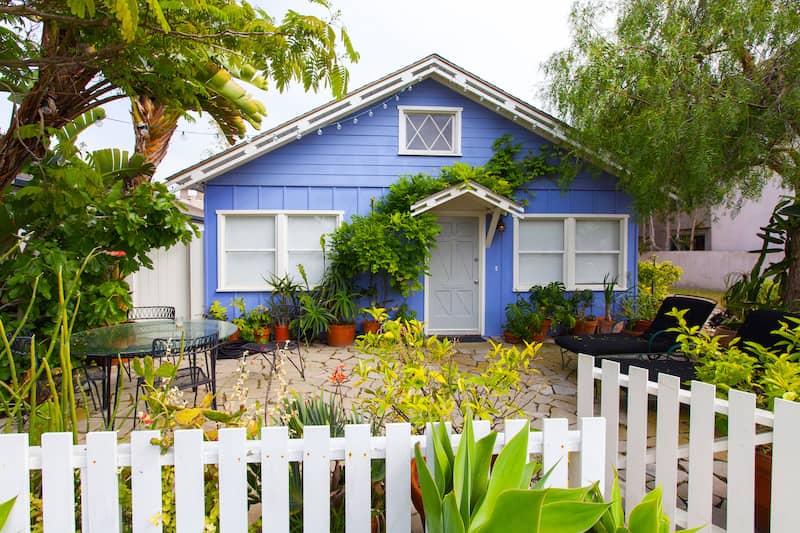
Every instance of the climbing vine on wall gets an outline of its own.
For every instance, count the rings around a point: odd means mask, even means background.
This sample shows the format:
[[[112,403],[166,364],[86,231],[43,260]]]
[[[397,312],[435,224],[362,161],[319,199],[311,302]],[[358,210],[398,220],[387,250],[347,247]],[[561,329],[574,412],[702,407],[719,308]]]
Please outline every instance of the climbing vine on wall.
[[[559,167],[550,162],[559,157],[558,152],[548,148],[538,155],[531,152],[522,155],[522,144],[513,142],[511,135],[505,134],[493,143],[494,154],[484,166],[471,166],[461,162],[442,168],[437,178],[423,173],[400,177],[398,181],[390,186],[388,193],[374,204],[372,212],[366,216],[353,215],[350,222],[342,224],[329,238],[328,270],[350,280],[359,275],[368,275],[370,297],[380,302],[385,302],[390,288],[405,296],[423,287],[419,279],[427,273],[431,250],[434,246],[440,229],[434,215],[425,213],[415,217],[410,215],[410,208],[415,202],[451,186],[472,180],[501,195],[509,197],[521,203],[527,203],[522,186],[537,177],[557,174]]]

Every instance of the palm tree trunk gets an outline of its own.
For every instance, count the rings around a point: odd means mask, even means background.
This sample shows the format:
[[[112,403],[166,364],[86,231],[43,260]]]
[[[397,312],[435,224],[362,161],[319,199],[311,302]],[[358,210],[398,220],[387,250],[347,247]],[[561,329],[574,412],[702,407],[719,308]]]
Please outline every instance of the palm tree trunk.
[[[143,154],[148,162],[157,167],[165,157],[172,137],[176,129],[180,113],[164,104],[156,102],[148,96],[139,96],[131,98],[133,122],[135,133],[135,152]],[[144,174],[126,179],[126,187],[130,189],[140,184],[150,182],[151,176]]]

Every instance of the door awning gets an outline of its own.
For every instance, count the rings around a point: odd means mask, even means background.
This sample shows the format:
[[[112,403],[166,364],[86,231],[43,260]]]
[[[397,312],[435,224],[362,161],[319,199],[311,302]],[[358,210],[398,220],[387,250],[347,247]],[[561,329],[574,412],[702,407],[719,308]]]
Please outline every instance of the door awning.
[[[431,195],[411,205],[411,215],[415,216],[436,208],[442,208],[456,210],[469,210],[484,209],[486,213],[493,215],[487,229],[485,244],[486,248],[491,247],[495,233],[497,224],[500,216],[509,214],[516,218],[524,212],[523,206],[505,196],[497,194],[484,186],[472,181],[468,181],[450,187],[444,190]]]
[[[504,215],[509,214],[515,217],[523,213],[524,207],[507,197],[495,193],[484,186],[472,181],[468,181],[453,186],[433,194],[411,205],[411,215],[415,216],[435,208],[445,206],[458,209],[462,209],[468,206],[472,208],[483,207],[489,212],[497,212]]]

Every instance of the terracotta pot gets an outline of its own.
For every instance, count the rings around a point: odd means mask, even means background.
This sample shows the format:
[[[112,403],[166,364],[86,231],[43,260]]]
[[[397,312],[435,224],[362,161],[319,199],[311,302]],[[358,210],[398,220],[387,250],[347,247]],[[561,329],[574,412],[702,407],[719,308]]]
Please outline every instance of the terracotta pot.
[[[598,326],[598,320],[597,319],[593,320],[583,320],[583,330],[579,333],[587,335],[595,334]]]
[[[531,331],[533,337],[533,341],[541,343],[545,339],[550,328],[551,323],[551,319],[548,318],[543,321],[540,331]]]
[[[720,340],[720,344],[723,346],[727,346],[730,341],[736,336],[737,331],[723,326],[718,326],[714,331],[714,335],[722,337]]]
[[[598,333],[605,334],[612,333],[612,328],[614,324],[614,320],[601,317],[602,318],[598,318]]]
[[[347,346],[353,343],[355,338],[355,324],[330,324],[327,333],[327,344],[330,346]]]
[[[240,333],[238,329],[227,339],[230,341],[240,340],[239,339]]]
[[[380,322],[373,320],[363,320],[362,326],[364,334],[368,333],[372,333],[374,334],[378,332],[380,328]]]
[[[270,328],[257,328],[254,332],[255,338],[255,342],[261,344],[265,344],[269,342],[270,334]]]
[[[504,331],[503,335],[504,337],[505,342],[509,343],[510,344],[517,344],[521,342],[521,339],[508,331]]]
[[[755,525],[757,533],[769,533],[770,529],[771,473],[771,454],[760,452],[756,452],[755,459]]]
[[[286,341],[290,339],[289,330],[289,325],[275,325],[274,328],[275,341]]]
[[[643,332],[647,330],[652,324],[652,320],[636,320],[636,321],[633,327],[633,331],[638,332]]]

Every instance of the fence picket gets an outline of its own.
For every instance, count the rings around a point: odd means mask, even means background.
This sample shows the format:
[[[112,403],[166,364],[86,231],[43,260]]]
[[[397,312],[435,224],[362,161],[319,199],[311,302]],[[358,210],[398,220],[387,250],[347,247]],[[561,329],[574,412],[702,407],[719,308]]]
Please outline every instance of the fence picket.
[[[580,479],[571,483],[571,487],[584,486],[598,482],[601,493],[605,493],[605,459],[603,446],[596,446],[598,442],[604,442],[606,429],[605,420],[599,418],[578,418],[578,429],[581,433],[581,451],[574,454],[580,456]]]
[[[304,426],[303,469],[303,531],[307,533],[330,531],[330,498],[329,494],[330,478],[330,428],[326,426]]]
[[[411,440],[410,436],[411,426],[407,423],[386,424],[386,461],[385,465],[386,479],[386,530],[395,533],[409,533],[411,528],[410,519],[410,510],[411,504],[409,487],[410,483]]]
[[[219,430],[219,503],[220,511],[219,520],[221,533],[243,532],[247,530],[247,514],[248,510],[247,495],[247,453],[245,445],[246,437],[246,428],[224,428]]]
[[[663,510],[670,520],[670,531],[675,531],[675,526],[677,488],[677,468],[679,416],[679,400],[680,382],[679,378],[663,373],[659,373],[658,380],[656,438],[656,484],[661,486],[663,491]]]
[[[619,412],[620,390],[620,367],[619,363],[603,359],[601,365],[603,376],[601,387],[601,406],[600,415],[606,419],[606,441],[605,445],[606,455],[606,478],[605,482],[606,490],[604,494],[606,499],[610,499],[610,493],[613,482],[613,467],[617,464],[619,443]]]
[[[174,470],[176,528],[177,533],[195,533],[203,531],[205,527],[204,520],[205,512],[203,450],[203,434],[201,429],[175,431],[174,448],[175,461]]]
[[[756,398],[754,394],[731,390],[728,396],[729,407],[728,430],[729,443],[727,469],[727,532],[732,533],[752,533],[754,520],[754,508],[753,504],[755,496],[754,483],[755,460],[753,451],[755,446],[755,420]]]
[[[771,533],[788,533],[797,531],[797,498],[795,490],[797,480],[800,476],[800,456],[797,452],[797,444],[800,439],[800,403],[776,399],[775,405],[774,445],[772,454],[771,517]]]
[[[689,453],[688,509],[688,526],[696,526],[712,523],[713,467],[714,413],[715,386],[702,382],[692,381],[691,388],[691,404]]]
[[[9,434],[0,436],[0,502],[4,502],[16,496],[16,500],[7,519],[3,532],[30,531],[30,490],[28,434]]]
[[[544,419],[543,424],[543,451],[542,456],[543,472],[551,472],[545,484],[546,487],[557,487],[562,488],[567,487],[568,467],[568,452],[563,444],[566,440],[568,431],[568,423],[567,419]]]
[[[263,447],[261,465],[262,525],[262,533],[289,533],[289,515],[288,432],[288,427],[264,427],[261,436]]]
[[[577,413],[578,418],[594,416],[594,378],[593,371],[595,362],[595,358],[591,356],[583,354],[578,354]]]
[[[136,431],[131,434],[131,465],[132,487],[132,525],[134,533],[157,533],[162,531],[162,522],[160,518],[162,509],[161,464],[160,466],[161,452],[159,446],[151,444],[151,440],[159,438],[160,434],[158,431]]]
[[[42,454],[42,483],[43,527],[48,533],[69,532],[75,532],[75,522],[73,448],[73,433],[63,433],[46,433],[41,436]]]
[[[83,503],[83,512],[88,513],[88,523],[89,533],[119,533],[120,527],[118,481],[117,466],[117,431],[112,431],[91,433],[87,434],[86,441],[87,449],[88,501]]]
[[[369,533],[371,529],[370,518],[371,484],[370,424],[345,425],[345,473],[346,477],[345,494],[345,524],[347,533]]]
[[[648,395],[647,390],[649,374],[647,370],[639,367],[631,366],[629,370],[629,377],[627,413],[626,451],[625,492],[624,491],[626,513],[629,513],[635,505],[639,503],[646,492],[646,462],[647,440]]]

